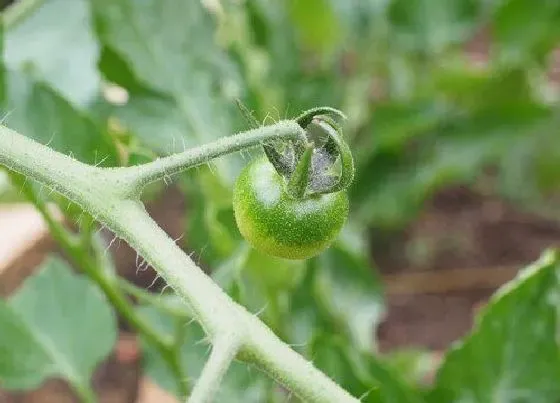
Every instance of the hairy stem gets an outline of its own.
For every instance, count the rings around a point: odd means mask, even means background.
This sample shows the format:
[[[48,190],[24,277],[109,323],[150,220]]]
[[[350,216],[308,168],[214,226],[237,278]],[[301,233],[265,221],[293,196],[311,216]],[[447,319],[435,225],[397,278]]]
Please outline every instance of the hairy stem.
[[[213,142],[166,157],[158,159],[152,162],[137,166],[112,169],[115,175],[122,178],[121,183],[129,189],[131,195],[138,195],[146,184],[153,182],[195,166],[202,164],[220,156],[267,143],[272,140],[284,139],[305,142],[305,132],[297,123],[290,121],[281,121],[276,124],[255,129],[240,133],[236,135],[221,138]]]
[[[213,343],[213,347],[209,358],[205,365],[193,391],[186,403],[207,403],[212,402],[220,386],[221,381],[231,363],[235,357],[240,347],[240,339],[234,335],[227,335],[223,334]]]
[[[239,338],[241,358],[256,365],[271,375],[304,401],[341,403],[358,401],[283,342],[256,317],[234,301],[215,284],[167,235],[150,217],[142,204],[127,187],[132,182],[135,187],[193,165],[193,161],[203,162],[215,156],[239,150],[239,144],[251,146],[267,140],[298,137],[302,132],[298,123],[287,121],[245,133],[252,141],[243,142],[240,134],[203,147],[177,155],[192,156],[188,158],[174,156],[161,159],[154,165],[149,164],[130,169],[112,169],[94,168],[64,156],[9,129],[0,126],[0,163],[48,186],[79,205],[86,211],[134,248],[159,274],[187,304],[211,340],[220,340],[220,336],[235,334]],[[220,371],[225,372],[229,362],[219,361]]]

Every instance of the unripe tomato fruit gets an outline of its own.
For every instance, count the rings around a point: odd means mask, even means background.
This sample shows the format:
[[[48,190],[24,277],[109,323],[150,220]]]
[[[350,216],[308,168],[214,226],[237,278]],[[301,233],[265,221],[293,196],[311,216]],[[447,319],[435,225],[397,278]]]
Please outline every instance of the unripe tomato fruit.
[[[236,221],[241,234],[254,248],[271,255],[288,259],[306,259],[318,254],[331,244],[338,234],[347,218],[349,206],[347,195],[344,191],[308,197],[300,200],[293,198],[285,189],[285,182],[266,158],[262,157],[255,160],[245,167],[235,182],[233,197],[233,207]]]

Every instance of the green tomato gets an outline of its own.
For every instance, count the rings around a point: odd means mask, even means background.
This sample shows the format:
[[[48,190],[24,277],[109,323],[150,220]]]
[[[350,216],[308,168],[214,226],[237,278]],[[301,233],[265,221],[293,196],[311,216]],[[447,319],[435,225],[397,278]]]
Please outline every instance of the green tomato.
[[[233,195],[233,207],[236,221],[241,234],[254,248],[271,255],[288,259],[306,259],[318,254],[330,245],[340,231],[347,218],[349,206],[347,195],[345,191],[313,196],[298,200],[287,193],[284,180],[266,158],[262,157],[252,162],[242,171],[235,184]]]

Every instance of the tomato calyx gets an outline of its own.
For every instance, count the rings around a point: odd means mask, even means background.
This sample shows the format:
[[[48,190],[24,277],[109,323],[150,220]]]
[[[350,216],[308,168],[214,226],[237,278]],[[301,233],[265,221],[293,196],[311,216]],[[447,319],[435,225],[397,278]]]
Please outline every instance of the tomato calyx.
[[[322,194],[332,193],[344,190],[349,186],[353,179],[354,173],[354,165],[351,152],[343,137],[341,127],[333,117],[344,118],[342,112],[332,108],[322,107],[306,111],[295,120],[306,132],[306,141],[293,141],[289,143],[272,143],[263,145],[266,156],[275,169],[277,173],[283,177],[287,183],[286,190],[294,199],[303,199]]]

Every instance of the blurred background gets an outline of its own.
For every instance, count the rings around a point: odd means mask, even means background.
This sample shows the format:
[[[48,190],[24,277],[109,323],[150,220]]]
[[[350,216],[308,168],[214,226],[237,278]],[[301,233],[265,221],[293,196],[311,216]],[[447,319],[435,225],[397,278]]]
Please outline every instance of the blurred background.
[[[305,354],[334,362],[335,339],[351,349],[377,352],[384,365],[395,370],[409,385],[429,384],[445,349],[470,331],[474,316],[494,291],[560,239],[560,149],[558,101],[560,94],[560,2],[521,0],[207,0],[202,2],[173,0],[22,0],[4,11],[4,73],[2,111],[6,125],[85,162],[110,166],[135,164],[249,128],[233,102],[239,97],[263,124],[298,115],[302,110],[326,104],[347,113],[344,131],[354,153],[358,173],[351,190],[351,218],[338,243],[313,261],[294,263],[273,259],[248,249],[235,228],[231,208],[231,184],[251,155],[230,156],[176,178],[172,184],[156,186],[144,195],[151,214],[166,231],[209,272],[222,271],[217,282],[254,313],[275,300],[276,312],[265,309],[261,317],[286,340],[303,342]],[[7,256],[0,266],[0,295],[11,295],[47,254],[58,250],[34,210],[24,206],[24,196],[4,175],[0,196],[6,203],[0,217]],[[164,402],[163,397],[148,397],[141,362],[142,351],[126,323],[120,323],[120,342],[93,378],[104,402]],[[164,286],[151,269],[137,270],[136,254],[118,242],[110,247],[119,274],[158,293]],[[62,382],[52,381],[34,392],[0,392],[0,403],[73,401]],[[327,320],[308,322],[305,334],[297,334],[298,309],[327,311]],[[232,280],[227,272],[244,272]]]

